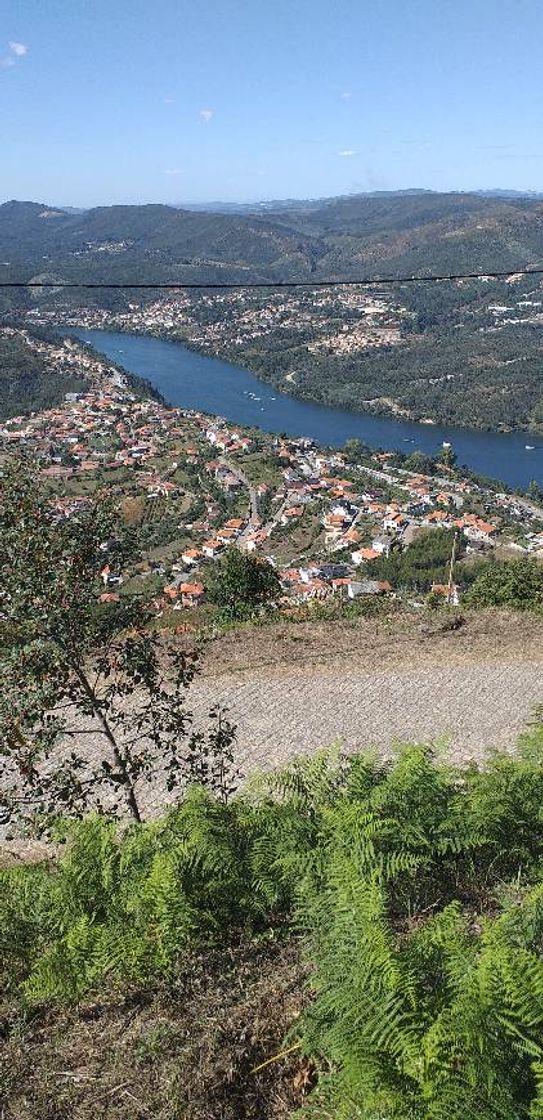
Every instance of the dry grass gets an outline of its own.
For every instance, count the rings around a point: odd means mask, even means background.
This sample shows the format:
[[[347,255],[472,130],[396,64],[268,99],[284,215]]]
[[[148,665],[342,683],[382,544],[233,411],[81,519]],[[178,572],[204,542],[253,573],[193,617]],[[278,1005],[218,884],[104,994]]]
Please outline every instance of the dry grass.
[[[286,1034],[296,1020],[307,997],[304,988],[305,974],[295,942],[239,947],[190,957],[173,988],[138,992],[66,1011],[39,1010],[25,1021],[19,1012],[5,1013],[0,1025],[0,1115],[3,1120],[178,1120],[284,1120],[303,1099],[296,1083],[303,1080],[303,1064],[296,1052],[253,1075],[253,1067],[280,1051]]]
[[[452,617],[460,618],[462,624],[451,627],[451,618],[442,612],[410,611],[349,619],[279,623],[262,627],[249,627],[241,633],[234,631],[217,638],[206,646],[203,661],[204,675],[211,677],[235,672],[304,667],[306,673],[317,667],[340,665],[348,672],[355,668],[372,670],[377,666],[439,667],[444,664],[455,665],[543,660],[543,616],[496,609],[474,611],[457,611]]]

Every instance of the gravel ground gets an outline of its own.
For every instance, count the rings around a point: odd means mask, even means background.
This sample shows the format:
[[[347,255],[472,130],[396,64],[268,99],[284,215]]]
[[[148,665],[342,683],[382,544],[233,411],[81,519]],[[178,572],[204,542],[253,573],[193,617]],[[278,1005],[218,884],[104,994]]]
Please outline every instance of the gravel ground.
[[[543,702],[543,678],[541,662],[517,662],[507,663],[456,664],[360,671],[346,663],[341,667],[328,667],[305,674],[299,672],[279,675],[244,672],[236,676],[199,680],[191,692],[192,709],[199,714],[218,701],[226,705],[237,727],[240,763],[246,771],[279,765],[298,752],[311,751],[338,741],[348,749],[372,745],[387,751],[395,741],[424,741],[446,738],[451,758],[482,757],[489,748],[510,748],[530,718],[536,705]]]

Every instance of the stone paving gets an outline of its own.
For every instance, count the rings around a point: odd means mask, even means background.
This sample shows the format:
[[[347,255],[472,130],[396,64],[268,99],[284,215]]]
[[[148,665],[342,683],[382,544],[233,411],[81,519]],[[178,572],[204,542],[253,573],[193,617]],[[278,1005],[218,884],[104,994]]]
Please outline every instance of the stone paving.
[[[347,750],[374,746],[383,754],[389,753],[395,742],[443,740],[449,759],[481,758],[492,748],[512,749],[539,704],[543,704],[543,674],[541,661],[527,658],[453,663],[407,664],[386,668],[363,668],[348,658],[331,663],[247,669],[236,672],[197,676],[186,699],[198,726],[205,727],[210,709],[219,704],[227,708],[229,717],[237,726],[236,762],[245,775],[285,764],[292,757],[338,743]],[[138,798],[146,816],[158,815],[171,798],[159,781],[151,785],[140,783]],[[100,736],[85,737],[85,754],[94,763],[103,756],[104,742]]]
[[[337,667],[296,674],[263,676],[249,673],[195,681],[190,694],[191,707],[198,716],[218,701],[226,705],[238,729],[238,755],[245,772],[280,765],[297,753],[311,751],[338,741],[347,749],[371,745],[386,751],[398,740],[423,741],[447,738],[449,758],[482,757],[489,748],[511,748],[538,704],[543,703],[543,675],[541,663],[531,661],[511,663],[470,664],[369,671]]]

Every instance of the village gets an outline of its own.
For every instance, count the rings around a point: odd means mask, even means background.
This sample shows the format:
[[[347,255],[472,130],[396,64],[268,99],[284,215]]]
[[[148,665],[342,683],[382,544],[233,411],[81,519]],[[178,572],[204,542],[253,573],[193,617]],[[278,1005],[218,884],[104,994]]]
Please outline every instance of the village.
[[[258,291],[239,290],[217,293],[179,293],[144,302],[130,302],[126,309],[112,311],[97,307],[57,308],[52,312],[40,306],[28,312],[28,321],[98,329],[102,328],[153,334],[166,338],[186,340],[197,349],[214,354],[236,347],[248,347],[273,334],[312,338],[307,347],[310,353],[349,355],[370,349],[401,344],[401,323],[410,317],[406,309],[382,294],[347,287],[343,289],[292,292],[266,291],[265,299]]]
[[[394,452],[369,452],[356,460],[349,452],[323,448],[310,439],[292,439],[235,427],[220,418],[168,406],[158,400],[141,395],[122,372],[78,342],[66,338],[55,343],[32,342],[47,349],[50,362],[69,364],[86,383],[86,391],[68,394],[59,407],[6,420],[0,428],[0,458],[21,450],[37,460],[41,477],[50,487],[53,506],[60,519],[74,517],[100,491],[111,494],[124,520],[137,534],[142,558],[135,571],[118,570],[105,545],[101,601],[116,601],[127,587],[146,588],[159,618],[205,606],[207,575],[213,563],[232,547],[260,556],[275,567],[283,590],[280,609],[332,599],[351,601],[373,597],[402,598],[406,590],[377,574],[383,558],[407,549],[423,534],[448,530],[467,557],[492,553],[543,556],[543,510],[531,500],[486,488],[442,463],[432,475],[408,469]],[[427,588],[438,600],[458,605],[463,594],[451,568],[450,579]]]

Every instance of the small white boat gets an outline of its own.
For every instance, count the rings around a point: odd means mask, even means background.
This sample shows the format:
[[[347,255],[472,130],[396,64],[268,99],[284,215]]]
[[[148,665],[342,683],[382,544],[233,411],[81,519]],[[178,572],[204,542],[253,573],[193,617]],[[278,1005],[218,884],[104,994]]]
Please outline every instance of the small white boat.
[[[535,446],[533,445],[525,445],[525,449],[528,451],[532,451],[535,450]]]

